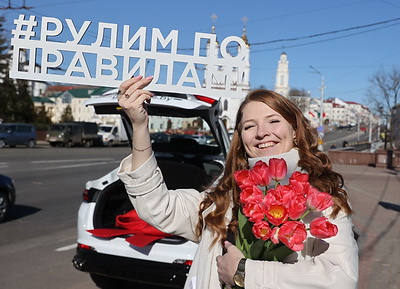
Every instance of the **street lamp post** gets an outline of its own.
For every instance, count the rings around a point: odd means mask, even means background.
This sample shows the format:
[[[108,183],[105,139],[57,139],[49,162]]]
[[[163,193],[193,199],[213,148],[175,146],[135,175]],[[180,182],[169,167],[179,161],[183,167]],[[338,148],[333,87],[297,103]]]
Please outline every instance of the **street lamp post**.
[[[388,126],[388,117],[389,115],[384,111],[384,107],[382,105],[380,108],[379,106],[379,111],[381,115],[381,117],[385,117],[385,126],[384,143],[384,150],[388,149],[387,148],[387,142]]]
[[[323,109],[324,91],[324,87],[325,89],[324,82],[324,77],[322,73],[312,66],[308,66],[321,76],[321,80],[320,97],[320,117],[319,124],[321,128],[323,125],[323,115],[324,107]]]
[[[386,114],[385,117],[385,130],[384,145],[384,150],[387,150],[387,144],[388,140],[387,136],[388,132],[388,114]]]

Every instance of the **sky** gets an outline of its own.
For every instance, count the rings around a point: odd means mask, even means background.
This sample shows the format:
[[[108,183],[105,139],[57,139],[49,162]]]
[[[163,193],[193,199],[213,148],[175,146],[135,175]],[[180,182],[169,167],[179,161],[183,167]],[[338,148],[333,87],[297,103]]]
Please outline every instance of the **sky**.
[[[345,101],[354,101],[368,106],[367,89],[371,85],[370,78],[379,71],[389,72],[395,66],[400,67],[400,0],[289,0],[272,1],[268,0],[228,1],[209,0],[195,1],[154,0],[150,1],[98,0],[0,0],[0,7],[10,7],[14,8],[1,10],[7,21],[5,27],[9,34],[15,27],[13,21],[20,14],[53,17],[63,20],[71,18],[75,24],[82,24],[86,19],[96,23],[102,22],[123,25],[127,24],[136,29],[142,26],[149,28],[158,28],[167,35],[171,30],[179,30],[179,48],[193,48],[194,32],[211,33],[211,26],[215,24],[217,39],[221,40],[229,36],[241,36],[245,23],[250,49],[250,84],[252,89],[262,86],[268,89],[274,89],[277,65],[281,53],[286,52],[289,63],[289,87],[309,91],[312,97],[319,98],[322,76],[325,84],[324,98],[339,98]],[[28,9],[17,9],[25,5]],[[309,67],[314,67],[319,73]]]

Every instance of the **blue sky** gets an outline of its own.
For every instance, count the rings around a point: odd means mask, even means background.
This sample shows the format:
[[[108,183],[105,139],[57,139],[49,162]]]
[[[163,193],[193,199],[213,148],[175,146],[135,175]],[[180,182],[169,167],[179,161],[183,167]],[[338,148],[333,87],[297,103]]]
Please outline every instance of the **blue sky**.
[[[382,69],[388,72],[395,66],[400,66],[400,20],[394,20],[400,17],[400,2],[396,0],[311,0],[271,1],[267,0],[231,1],[206,0],[198,1],[168,1],[78,0],[25,0],[25,6],[33,8],[28,10],[20,9],[1,10],[7,19],[6,29],[10,31],[15,27],[11,22],[21,14],[55,17],[61,20],[68,18],[79,24],[85,20],[121,24],[128,24],[135,28],[142,26],[149,28],[158,28],[167,35],[171,29],[179,30],[179,48],[193,48],[194,32],[210,33],[213,22],[211,15],[217,15],[215,22],[217,36],[219,40],[232,35],[241,36],[243,27],[243,17],[247,18],[246,26],[248,39],[251,46],[250,60],[251,66],[250,82],[253,89],[262,85],[269,89],[274,89],[276,69],[280,54],[284,52],[288,55],[290,75],[289,83],[291,88],[303,89],[310,92],[313,97],[318,97],[322,78],[310,68],[310,64],[323,74],[325,81],[325,97],[337,97],[347,101],[353,101],[368,105],[366,91],[370,84],[369,79],[374,73]],[[12,7],[18,7],[23,5],[24,0],[11,0]],[[0,7],[8,7],[9,0],[0,0]]]

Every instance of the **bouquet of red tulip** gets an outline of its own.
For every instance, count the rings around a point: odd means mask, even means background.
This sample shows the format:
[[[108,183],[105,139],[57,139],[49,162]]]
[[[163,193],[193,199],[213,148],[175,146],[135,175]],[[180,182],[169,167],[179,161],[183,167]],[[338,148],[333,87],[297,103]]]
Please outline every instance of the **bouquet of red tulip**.
[[[333,205],[332,197],[329,193],[319,191],[310,185],[307,174],[296,171],[290,176],[288,185],[281,185],[280,183],[287,175],[287,165],[284,159],[271,158],[268,164],[259,160],[252,169],[236,171],[234,177],[241,191],[240,196],[241,207],[238,214],[238,235],[236,239],[236,246],[244,253],[245,257],[256,260],[281,261],[295,251],[302,251],[307,235],[307,229],[316,238],[328,238],[336,235],[338,230],[336,225],[330,223],[326,217],[318,217],[311,221],[308,227],[301,220],[312,211],[322,211]]]

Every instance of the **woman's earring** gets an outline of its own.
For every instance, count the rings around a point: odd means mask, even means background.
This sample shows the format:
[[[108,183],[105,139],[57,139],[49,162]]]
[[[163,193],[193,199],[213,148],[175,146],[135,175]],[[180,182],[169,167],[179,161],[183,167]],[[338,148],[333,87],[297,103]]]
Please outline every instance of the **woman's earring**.
[[[293,140],[294,146],[297,147],[298,146],[296,137],[294,135]]]

